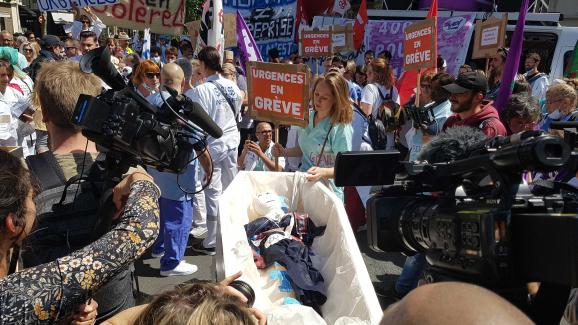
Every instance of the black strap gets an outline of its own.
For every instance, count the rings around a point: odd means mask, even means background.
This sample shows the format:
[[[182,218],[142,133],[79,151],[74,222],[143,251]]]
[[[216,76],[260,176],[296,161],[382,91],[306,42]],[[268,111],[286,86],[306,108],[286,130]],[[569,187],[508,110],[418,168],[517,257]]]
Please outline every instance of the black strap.
[[[237,118],[238,116],[236,111],[235,110],[234,105],[231,99],[227,95],[223,86],[214,81],[209,81],[209,83],[213,84],[221,93],[226,100],[232,111],[235,119],[235,122],[237,122]]]
[[[43,153],[26,157],[26,161],[30,171],[39,181],[42,187],[42,190],[46,190],[65,185],[67,181],[62,170],[59,165],[56,159],[51,151],[47,151]]]
[[[317,161],[316,166],[319,167],[319,165],[327,143],[329,135],[333,127],[333,124],[331,124],[329,129],[327,133],[319,155]]]
[[[538,72],[532,75],[527,77],[527,81],[530,85],[531,84],[543,76],[545,76],[545,74],[540,72]]]

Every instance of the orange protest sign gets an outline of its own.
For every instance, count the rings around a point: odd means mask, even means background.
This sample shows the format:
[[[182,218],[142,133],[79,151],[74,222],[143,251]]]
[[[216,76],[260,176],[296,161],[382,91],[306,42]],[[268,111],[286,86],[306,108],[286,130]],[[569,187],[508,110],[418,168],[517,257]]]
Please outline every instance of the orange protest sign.
[[[320,30],[307,31],[303,30],[301,33],[301,52],[302,56],[307,57],[313,58],[318,57],[327,57],[332,55],[333,48],[332,47],[332,35],[331,30],[324,31]]]
[[[257,62],[248,62],[247,67],[248,75],[249,113],[252,118],[260,120],[273,122],[275,124],[295,125],[303,127],[307,127],[309,95],[309,86],[310,84],[308,66],[301,64],[297,65],[291,64],[280,64]]]
[[[407,26],[404,31],[404,70],[425,69],[436,66],[435,65],[437,58],[436,40],[437,34],[436,22],[435,18],[430,18]]]

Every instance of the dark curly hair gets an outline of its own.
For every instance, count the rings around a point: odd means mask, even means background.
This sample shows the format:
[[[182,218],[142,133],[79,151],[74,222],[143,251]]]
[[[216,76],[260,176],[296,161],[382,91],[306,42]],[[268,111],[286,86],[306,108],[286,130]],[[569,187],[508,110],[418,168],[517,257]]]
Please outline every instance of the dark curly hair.
[[[15,226],[24,226],[26,209],[26,202],[28,195],[32,192],[34,196],[39,193],[39,186],[31,176],[30,172],[25,168],[21,160],[5,151],[0,150],[0,184],[0,232],[5,232],[5,219],[10,213],[14,213],[15,217],[13,221]]]

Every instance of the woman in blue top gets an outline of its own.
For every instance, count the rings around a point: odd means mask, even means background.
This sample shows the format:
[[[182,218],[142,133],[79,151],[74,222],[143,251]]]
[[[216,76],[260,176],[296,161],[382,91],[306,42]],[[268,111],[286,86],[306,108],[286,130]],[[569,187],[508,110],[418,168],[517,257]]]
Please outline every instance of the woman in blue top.
[[[347,81],[337,73],[329,73],[318,78],[314,85],[312,94],[314,109],[309,112],[309,121],[308,126],[300,131],[298,141],[299,146],[292,148],[284,148],[279,144],[275,144],[272,151],[274,156],[293,157],[303,157],[300,170],[308,172],[308,181],[327,180],[334,192],[343,200],[343,188],[337,188],[333,182],[335,158],[338,152],[351,151],[353,130],[351,124],[353,111],[349,97]]]

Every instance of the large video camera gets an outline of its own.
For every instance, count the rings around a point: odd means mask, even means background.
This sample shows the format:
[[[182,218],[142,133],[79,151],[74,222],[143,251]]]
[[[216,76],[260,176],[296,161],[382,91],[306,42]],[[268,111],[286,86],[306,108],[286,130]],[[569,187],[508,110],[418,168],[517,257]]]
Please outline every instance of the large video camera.
[[[73,122],[82,128],[83,134],[98,145],[100,150],[106,153],[107,164],[104,168],[109,173],[120,175],[130,167],[139,164],[170,172],[180,173],[188,166],[193,148],[191,138],[199,139],[206,132],[216,139],[222,135],[222,131],[210,118],[200,105],[170,89],[170,96],[163,97],[164,105],[160,109],[152,105],[131,87],[127,87],[122,77],[110,61],[110,54],[107,47],[99,47],[84,55],[80,62],[81,69],[87,73],[93,73],[102,79],[111,89],[96,97],[80,95],[73,117]]]
[[[508,137],[498,137],[487,141],[481,132],[473,129],[448,129],[447,133],[432,140],[424,149],[427,162],[398,162],[399,153],[373,153],[370,160],[364,153],[344,153],[338,155],[335,166],[336,186],[353,185],[385,185],[378,194],[368,200],[367,205],[369,247],[378,251],[401,252],[407,255],[425,252],[427,261],[426,278],[429,282],[456,280],[478,284],[495,291],[514,301],[527,298],[526,282],[539,281],[575,287],[578,283],[578,224],[575,189],[564,183],[556,183],[542,196],[534,196],[522,180],[522,176],[530,171],[551,172],[567,169],[575,174],[577,167],[566,164],[571,156],[569,147],[561,138],[530,131]],[[378,167],[370,161],[382,160]],[[382,183],[376,184],[376,174]],[[346,165],[348,170],[346,176],[343,169]]]

